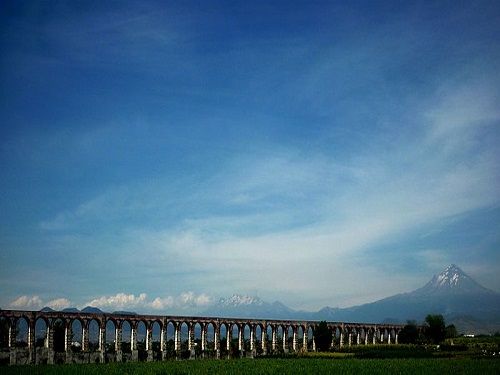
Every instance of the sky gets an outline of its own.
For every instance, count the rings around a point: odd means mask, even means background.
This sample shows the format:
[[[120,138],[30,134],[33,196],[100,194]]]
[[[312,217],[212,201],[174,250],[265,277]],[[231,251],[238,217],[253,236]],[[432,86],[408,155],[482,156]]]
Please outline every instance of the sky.
[[[500,292],[500,5],[498,1],[350,1],[192,1],[106,1],[1,1],[0,14],[0,307],[26,309],[96,306],[108,311],[128,309],[154,314],[196,314],[219,299],[236,293],[284,303],[293,308],[313,311],[325,306],[347,307],[419,288],[452,262],[486,287]]]

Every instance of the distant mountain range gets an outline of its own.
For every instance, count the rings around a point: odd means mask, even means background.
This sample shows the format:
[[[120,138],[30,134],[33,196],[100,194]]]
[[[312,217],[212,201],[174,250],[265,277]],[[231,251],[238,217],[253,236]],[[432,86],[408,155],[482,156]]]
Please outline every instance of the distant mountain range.
[[[255,297],[251,297],[235,295],[226,299],[222,299],[202,313],[205,315],[228,317],[246,317],[276,319],[300,319],[357,322],[386,323],[404,323],[408,320],[422,322],[427,314],[442,314],[448,324],[455,324],[459,332],[470,333],[492,333],[500,330],[500,294],[481,286],[465,273],[457,265],[450,265],[442,272],[434,277],[423,287],[408,293],[394,295],[374,302],[347,308],[337,308],[325,307],[316,312],[298,311],[290,308],[279,302],[267,303]]]
[[[347,308],[339,308],[325,307],[316,312],[300,311],[290,308],[278,301],[272,303],[266,302],[257,297],[244,296],[236,294],[228,298],[223,298],[197,315],[206,316],[275,319],[319,320],[376,323],[404,323],[409,320],[414,320],[418,323],[423,322],[427,314],[442,314],[448,324],[455,324],[459,332],[466,333],[492,333],[500,331],[500,294],[481,286],[456,265],[450,265],[442,272],[434,277],[424,286],[411,292],[394,295],[374,302]],[[80,311],[92,313],[103,313],[103,311],[95,307],[88,306]],[[114,314],[134,315],[135,312],[121,311],[115,311]],[[77,308],[68,308],[61,311],[70,312],[79,312]],[[42,311],[54,311],[47,306]]]

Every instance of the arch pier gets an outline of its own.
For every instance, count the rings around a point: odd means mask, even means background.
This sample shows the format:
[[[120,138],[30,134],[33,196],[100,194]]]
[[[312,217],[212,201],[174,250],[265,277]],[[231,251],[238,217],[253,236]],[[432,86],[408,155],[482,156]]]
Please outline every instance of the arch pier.
[[[274,353],[285,353],[303,351],[315,351],[314,332],[320,321],[308,321],[176,316],[71,312],[57,312],[0,310],[0,364],[79,363],[146,361],[160,361],[165,359],[252,357]],[[327,322],[332,334],[331,348],[355,345],[396,344],[403,325],[336,322]]]

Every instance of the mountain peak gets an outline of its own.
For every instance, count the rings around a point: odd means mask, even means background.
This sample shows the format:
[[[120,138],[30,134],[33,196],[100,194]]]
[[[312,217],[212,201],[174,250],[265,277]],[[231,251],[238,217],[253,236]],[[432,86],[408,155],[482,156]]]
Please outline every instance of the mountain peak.
[[[231,306],[236,307],[234,306],[251,305],[262,305],[263,301],[258,297],[247,296],[247,295],[234,294],[230,297],[226,298],[222,298],[220,299],[218,304],[221,306]]]
[[[469,276],[464,273],[459,267],[454,264],[451,264],[443,271],[438,275],[434,277],[435,282],[436,286],[441,288],[444,287],[451,287],[449,288],[459,287],[461,283],[465,282],[467,279],[471,280]]]
[[[443,293],[461,293],[492,292],[481,286],[456,265],[455,264],[451,264],[440,273],[436,275],[422,288],[416,291],[420,293],[430,294]]]

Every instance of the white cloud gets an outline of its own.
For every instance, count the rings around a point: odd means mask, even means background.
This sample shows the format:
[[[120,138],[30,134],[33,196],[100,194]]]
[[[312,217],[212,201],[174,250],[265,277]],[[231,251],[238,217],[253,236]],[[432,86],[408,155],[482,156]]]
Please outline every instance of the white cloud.
[[[91,306],[109,310],[124,309],[136,309],[140,311],[173,309],[176,311],[186,310],[208,306],[213,301],[212,297],[205,294],[196,294],[192,291],[184,292],[177,296],[156,297],[152,300],[148,299],[146,293],[142,293],[137,296],[133,294],[119,293],[113,296],[101,296],[90,301],[85,304]]]
[[[42,307],[42,301],[40,297],[38,296],[31,296],[23,295],[14,300],[10,302],[9,306],[14,309],[38,309]]]
[[[46,307],[47,306],[55,310],[61,310],[63,309],[71,306],[71,301],[65,298],[57,298],[46,303]]]
[[[102,296],[92,300],[86,303],[85,305],[101,308],[108,309],[110,308],[113,309],[132,308],[144,306],[146,302],[147,295],[144,292],[136,296],[132,294],[119,293],[113,296]]]

